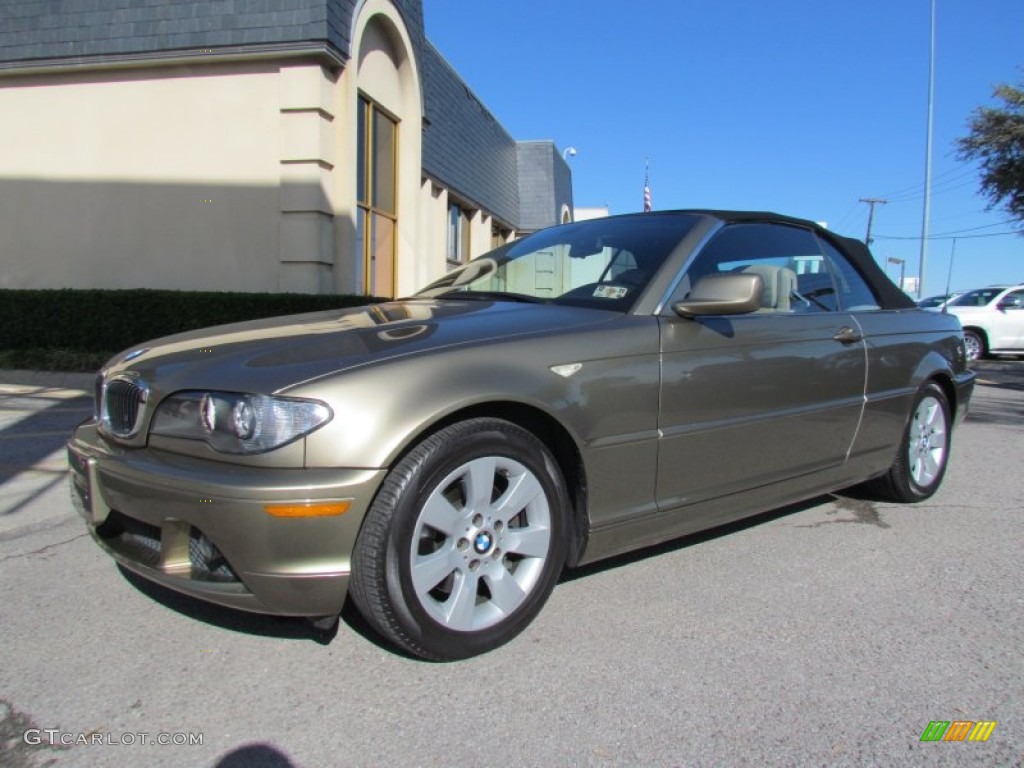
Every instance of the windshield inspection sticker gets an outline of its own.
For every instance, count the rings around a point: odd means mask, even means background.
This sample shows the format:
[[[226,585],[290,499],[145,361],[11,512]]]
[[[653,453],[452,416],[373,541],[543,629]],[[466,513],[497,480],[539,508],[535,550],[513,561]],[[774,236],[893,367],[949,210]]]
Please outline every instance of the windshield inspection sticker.
[[[594,288],[593,296],[598,298],[615,299],[623,298],[628,293],[628,289],[620,286],[606,285],[601,285]]]

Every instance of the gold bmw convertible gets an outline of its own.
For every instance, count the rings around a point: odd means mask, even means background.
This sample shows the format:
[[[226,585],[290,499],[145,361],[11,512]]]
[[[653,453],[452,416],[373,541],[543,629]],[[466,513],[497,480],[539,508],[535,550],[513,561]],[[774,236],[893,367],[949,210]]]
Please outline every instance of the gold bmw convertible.
[[[860,483],[887,499],[913,503],[933,495],[943,481],[953,427],[965,414],[973,385],[959,322],[951,315],[922,311],[889,281],[863,244],[799,219],[754,212],[680,211],[612,217],[546,229],[473,260],[405,299],[357,308],[249,322],[160,339],[114,357],[98,375],[94,417],[77,427],[68,445],[73,497],[96,542],[124,568],[180,592],[236,609],[309,618],[328,628],[349,596],[378,633],[407,653],[430,659],[458,659],[489,651],[518,635],[539,611],[563,570]]]

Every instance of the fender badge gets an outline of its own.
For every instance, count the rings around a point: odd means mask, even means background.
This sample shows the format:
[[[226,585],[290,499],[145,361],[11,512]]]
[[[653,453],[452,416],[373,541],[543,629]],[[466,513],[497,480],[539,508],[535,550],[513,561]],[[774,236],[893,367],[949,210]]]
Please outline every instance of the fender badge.
[[[571,363],[552,366],[549,368],[552,372],[564,378],[568,378],[578,372],[582,367],[582,363]]]

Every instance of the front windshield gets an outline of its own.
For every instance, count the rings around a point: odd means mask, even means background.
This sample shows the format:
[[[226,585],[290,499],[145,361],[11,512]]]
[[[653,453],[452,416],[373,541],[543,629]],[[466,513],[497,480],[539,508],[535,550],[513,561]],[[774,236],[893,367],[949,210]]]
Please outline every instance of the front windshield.
[[[1006,289],[1002,288],[991,288],[978,289],[966,292],[948,303],[948,306],[971,307],[982,307],[987,305]]]
[[[482,299],[542,302],[628,311],[675,247],[696,222],[697,216],[639,214],[631,216],[596,219],[546,229],[481,256],[454,270],[416,294],[426,298]]]

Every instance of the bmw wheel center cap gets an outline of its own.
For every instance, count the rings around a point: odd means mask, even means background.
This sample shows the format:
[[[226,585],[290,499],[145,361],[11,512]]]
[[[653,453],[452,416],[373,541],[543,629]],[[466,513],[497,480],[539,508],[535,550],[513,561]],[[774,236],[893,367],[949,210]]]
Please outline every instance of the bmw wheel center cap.
[[[487,553],[491,548],[493,544],[493,537],[491,533],[486,531],[480,531],[474,538],[474,549],[476,553],[482,555]]]

